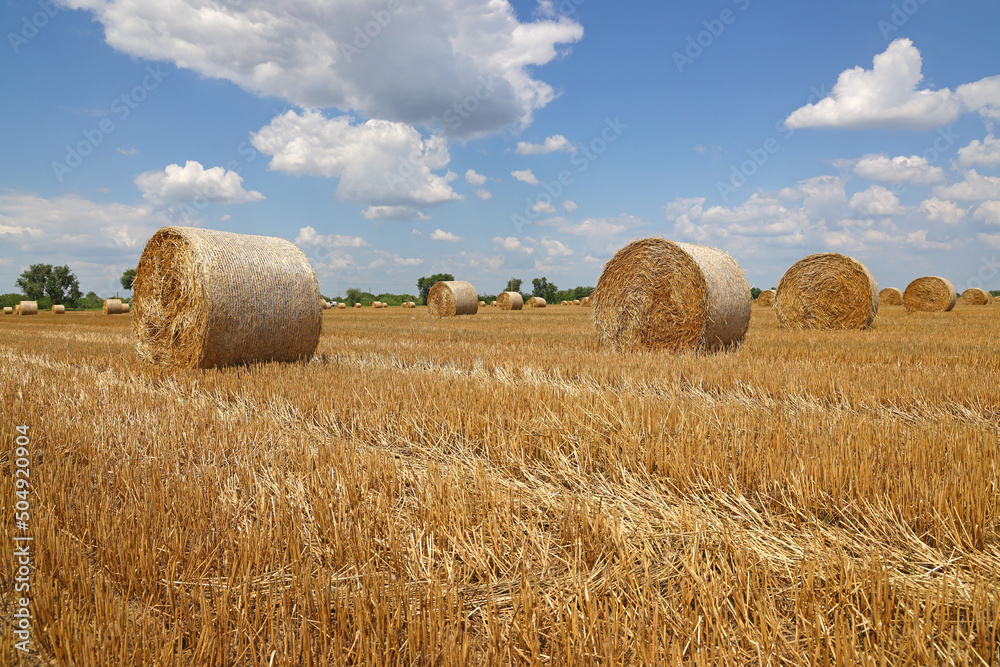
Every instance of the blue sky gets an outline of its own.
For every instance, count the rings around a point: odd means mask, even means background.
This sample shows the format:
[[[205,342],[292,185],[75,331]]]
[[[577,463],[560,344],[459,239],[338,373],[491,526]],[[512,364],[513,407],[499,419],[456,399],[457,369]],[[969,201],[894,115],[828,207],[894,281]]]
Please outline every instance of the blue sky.
[[[285,237],[309,256],[328,297],[354,288],[411,293],[418,277],[444,271],[473,283],[482,294],[500,291],[509,277],[546,277],[561,287],[595,284],[605,260],[633,238],[651,235],[721,248],[737,258],[752,285],[772,287],[791,264],[812,252],[839,251],[865,262],[881,285],[903,287],[919,275],[943,275],[959,287],[1000,288],[1000,142],[995,133],[1000,117],[1000,5],[986,0],[816,3],[733,0],[693,3],[466,0],[381,0],[274,2],[255,0],[71,0],[10,0],[4,5],[0,56],[0,292],[14,291],[16,277],[31,263],[70,264],[85,290],[111,295],[156,228],[174,224]]]

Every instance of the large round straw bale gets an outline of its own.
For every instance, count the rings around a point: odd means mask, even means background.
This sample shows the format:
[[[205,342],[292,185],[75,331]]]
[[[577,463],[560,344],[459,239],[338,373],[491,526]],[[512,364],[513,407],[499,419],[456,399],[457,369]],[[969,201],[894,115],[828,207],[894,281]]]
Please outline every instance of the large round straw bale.
[[[478,307],[486,307],[486,302],[484,301],[479,301],[478,303]]]
[[[955,290],[952,283],[944,278],[936,276],[925,276],[912,281],[904,291],[903,304],[907,312],[921,311],[932,312],[946,312],[953,309],[957,300]]]
[[[518,292],[506,291],[498,294],[497,307],[501,310],[521,310],[524,304],[522,295]]]
[[[981,288],[967,288],[962,294],[959,302],[965,305],[988,305],[990,301],[990,294]]]
[[[34,315],[38,314],[38,308],[37,301],[21,301],[19,305],[19,315],[25,316],[30,315]]]
[[[880,306],[890,305],[897,306],[902,304],[903,293],[897,288],[891,287],[883,288],[879,293],[879,302]]]
[[[3,314],[5,315],[9,315],[14,313],[12,312],[14,312],[12,307],[4,307],[3,310]]]
[[[174,226],[162,228],[149,240],[140,259],[133,285],[136,310],[134,324],[139,355],[148,361],[190,368],[206,368],[268,361],[291,361],[310,358],[318,343],[322,325],[322,308],[317,277],[305,256],[295,245],[284,239]]]
[[[582,302],[578,299],[572,301],[572,305],[580,305],[581,303]]]
[[[598,337],[604,342],[620,349],[639,347],[650,349],[720,348],[739,342],[748,328],[750,317],[750,291],[742,269],[729,255],[719,249],[670,241],[659,237],[637,239],[619,250],[604,267],[591,300]]]
[[[126,313],[130,313],[131,309],[131,305],[128,303],[123,302],[122,307],[122,312],[128,314]]]
[[[64,314],[65,312],[65,306],[63,305],[53,305],[51,311],[54,314]]]
[[[431,287],[427,300],[428,310],[431,315],[438,317],[444,317],[460,315],[474,314],[478,312],[479,302],[476,290],[470,283],[463,281],[439,281]]]
[[[120,314],[124,312],[123,303],[118,299],[106,299],[103,303],[102,310],[105,315]]]
[[[760,292],[757,298],[754,302],[757,305],[761,307],[772,307],[774,304],[775,294],[775,290],[772,290],[764,290]]]
[[[346,309],[347,307],[345,303],[341,302],[337,304],[337,309]]]
[[[819,253],[801,259],[787,270],[778,284],[774,304],[780,329],[832,329],[837,330],[869,328],[876,317],[879,303],[879,293],[876,280],[864,265],[853,258],[837,253]]]
[[[528,308],[543,308],[547,306],[547,304],[544,298],[535,296],[531,296],[526,304]]]
[[[580,300],[580,305],[585,307],[589,307],[591,304],[590,297],[585,297]]]

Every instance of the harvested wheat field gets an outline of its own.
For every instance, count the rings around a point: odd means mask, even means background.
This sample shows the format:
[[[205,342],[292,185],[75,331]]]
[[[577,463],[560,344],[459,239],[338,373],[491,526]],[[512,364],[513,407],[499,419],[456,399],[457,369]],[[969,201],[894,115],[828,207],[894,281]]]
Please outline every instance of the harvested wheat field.
[[[402,310],[325,313],[319,344],[310,360],[201,370],[149,364],[138,360],[129,319],[84,312],[70,318],[0,318],[0,409],[6,428],[0,494],[14,499],[15,425],[27,426],[30,465],[31,595],[33,665],[821,665],[996,664],[1000,657],[1000,447],[1000,308],[966,308],[947,313],[881,311],[870,331],[779,331],[774,309],[755,308],[742,346],[721,352],[617,352],[599,347],[589,310],[548,308],[524,312],[512,328],[509,313],[494,311],[471,318],[425,318]],[[14,609],[13,502],[3,502],[0,605]],[[3,624],[0,664],[16,664],[11,626]]]

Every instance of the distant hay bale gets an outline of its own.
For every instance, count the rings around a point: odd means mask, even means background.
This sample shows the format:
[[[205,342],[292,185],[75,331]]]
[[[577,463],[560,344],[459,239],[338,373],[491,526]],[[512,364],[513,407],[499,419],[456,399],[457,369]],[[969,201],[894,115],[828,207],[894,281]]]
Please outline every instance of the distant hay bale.
[[[302,251],[285,239],[175,226],[161,228],[147,243],[138,264],[133,286],[136,311],[133,323],[139,356],[150,362],[189,368],[207,368],[273,361],[293,361],[311,358],[318,344],[323,322],[320,291],[316,275]]]
[[[484,301],[479,301],[478,303],[478,307],[484,307],[486,306],[486,302]]]
[[[503,310],[513,310],[517,311],[522,309],[524,304],[522,295],[518,292],[506,291],[498,294],[497,305],[498,309]]]
[[[928,312],[944,312],[951,311],[955,306],[957,299],[953,284],[945,278],[934,276],[925,276],[912,281],[904,291],[903,304],[907,312],[921,311]]]
[[[416,303],[412,301],[408,302],[408,307],[412,309],[412,308],[416,308]]]
[[[16,316],[19,316],[20,314],[20,305],[18,304],[19,305],[15,305],[13,314]]]
[[[543,308],[547,306],[545,299],[541,297],[532,296],[526,304],[528,308]]]
[[[4,307],[3,310],[3,314],[5,315],[9,315],[13,314],[14,310],[12,307]]]
[[[581,301],[578,299],[572,301],[572,305],[581,305]]]
[[[880,306],[888,305],[895,306],[902,305],[903,293],[898,288],[888,287],[879,291],[879,302]]]
[[[18,308],[18,314],[22,316],[34,315],[38,315],[38,308],[37,301],[21,301]]]
[[[53,305],[51,311],[54,314],[63,314],[67,311],[65,311],[65,306],[63,305]]]
[[[353,307],[356,308],[362,308],[362,304],[358,303],[355,303]]]
[[[341,302],[336,305],[337,309],[346,309],[347,307],[345,303]]]
[[[322,308],[325,310],[333,308],[331,303],[324,300],[321,300]]]
[[[447,317],[461,315],[472,315],[478,312],[479,303],[476,290],[470,283],[463,281],[439,281],[431,287],[427,300],[428,312],[432,315],[438,317]]]
[[[591,301],[590,297],[585,297],[580,300],[580,305],[584,307],[588,307],[591,305]]]
[[[131,312],[131,305],[128,303],[123,302],[122,307],[122,312],[126,314]]]
[[[122,314],[124,311],[123,303],[118,299],[107,299],[103,301],[102,312],[106,315]]]
[[[851,257],[837,253],[820,253],[805,257],[794,264],[785,272],[778,285],[774,303],[779,327],[785,329],[809,329],[842,330],[869,328],[877,315],[879,303],[879,293],[876,280],[864,265]]]
[[[374,309],[377,309],[381,307],[380,302],[378,301],[373,301],[370,307]]]
[[[774,290],[763,290],[758,296],[754,303],[761,307],[770,307],[774,305],[775,294],[776,294]]]
[[[980,288],[967,288],[962,294],[959,302],[965,305],[988,305],[990,302],[991,294]]]
[[[750,321],[750,290],[742,270],[732,257],[719,249],[671,241],[658,237],[637,239],[619,250],[604,267],[591,300],[595,325],[600,341],[619,349],[637,348],[679,350],[695,348],[717,349],[738,343],[744,336]]]
[[[492,300],[490,304],[491,307],[496,307],[497,305],[497,300]]]
[[[565,306],[569,304],[568,303],[566,300],[562,300],[560,303],[561,306]]]

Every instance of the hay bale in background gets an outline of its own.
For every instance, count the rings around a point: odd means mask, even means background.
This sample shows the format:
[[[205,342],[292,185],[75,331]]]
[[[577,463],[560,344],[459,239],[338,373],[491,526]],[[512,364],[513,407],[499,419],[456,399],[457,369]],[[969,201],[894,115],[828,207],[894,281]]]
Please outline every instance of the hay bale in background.
[[[774,301],[779,327],[789,329],[827,329],[840,330],[869,328],[877,315],[879,303],[879,293],[876,280],[864,265],[851,257],[837,253],[820,253],[805,257],[794,264],[786,271],[779,283]]]
[[[50,311],[54,314],[64,314],[65,312],[65,306],[63,305],[53,305]]]
[[[18,315],[25,316],[38,314],[38,306],[36,301],[21,301],[18,307]]]
[[[463,281],[439,281],[431,287],[427,300],[428,312],[432,315],[438,317],[444,317],[477,314],[479,305],[478,296],[476,290],[470,283]]]
[[[500,310],[521,310],[524,304],[522,295],[518,292],[511,292],[507,291],[498,295],[497,306]]]
[[[585,307],[589,307],[591,305],[590,302],[590,297],[585,297],[580,301],[580,305]]]
[[[490,305],[492,306],[490,307],[496,307],[497,305],[497,300],[493,300]]]
[[[332,304],[331,303],[321,299],[322,309],[326,310],[332,308]]]
[[[13,314],[14,310],[12,307],[4,307],[3,310],[3,314],[5,315],[9,315]]]
[[[581,304],[581,301],[578,299],[572,301],[572,305],[577,305],[577,306]]]
[[[981,288],[967,288],[962,294],[959,302],[964,305],[988,305],[990,302],[990,294]]]
[[[131,309],[131,305],[128,303],[124,303],[123,301],[122,308],[122,312],[125,314],[130,313]]]
[[[619,349],[635,348],[680,350],[694,348],[716,349],[740,342],[750,322],[750,289],[742,270],[733,258],[719,249],[671,241],[658,237],[637,239],[619,250],[604,267],[591,300],[598,337],[603,342]]]
[[[362,304],[358,303],[355,303],[353,307],[356,308],[362,308]]]
[[[337,309],[346,309],[347,307],[345,303],[341,302],[336,305]]]
[[[20,305],[18,304],[19,305],[15,305],[13,314],[17,316],[21,315],[20,314]]]
[[[882,289],[879,293],[879,302],[880,306],[890,305],[895,306],[902,305],[903,293],[898,288],[890,287]]]
[[[754,303],[761,307],[770,307],[774,306],[775,290],[763,290],[758,296]]]
[[[106,315],[122,314],[124,312],[123,303],[118,299],[107,299],[103,301],[102,312]]]
[[[924,276],[911,282],[904,291],[903,304],[907,312],[921,311],[928,312],[946,312],[953,309],[957,300],[955,290],[951,282],[944,278],[936,276]]]
[[[484,301],[479,301],[478,303],[478,307],[484,307],[486,306],[486,302]]]
[[[569,304],[568,303],[566,300],[562,300],[560,303],[561,306],[565,306]]]
[[[139,356],[148,361],[190,368],[207,368],[268,361],[292,361],[311,358],[322,330],[322,307],[317,278],[305,255],[293,244],[285,239],[173,226],[160,229],[147,243],[138,264],[133,285],[136,312],[133,324]]]
[[[380,302],[377,301],[373,301],[370,307],[374,309],[376,309],[380,308]]]
[[[528,300],[526,305],[530,308],[543,308],[547,306],[545,299],[541,297],[533,296]]]

